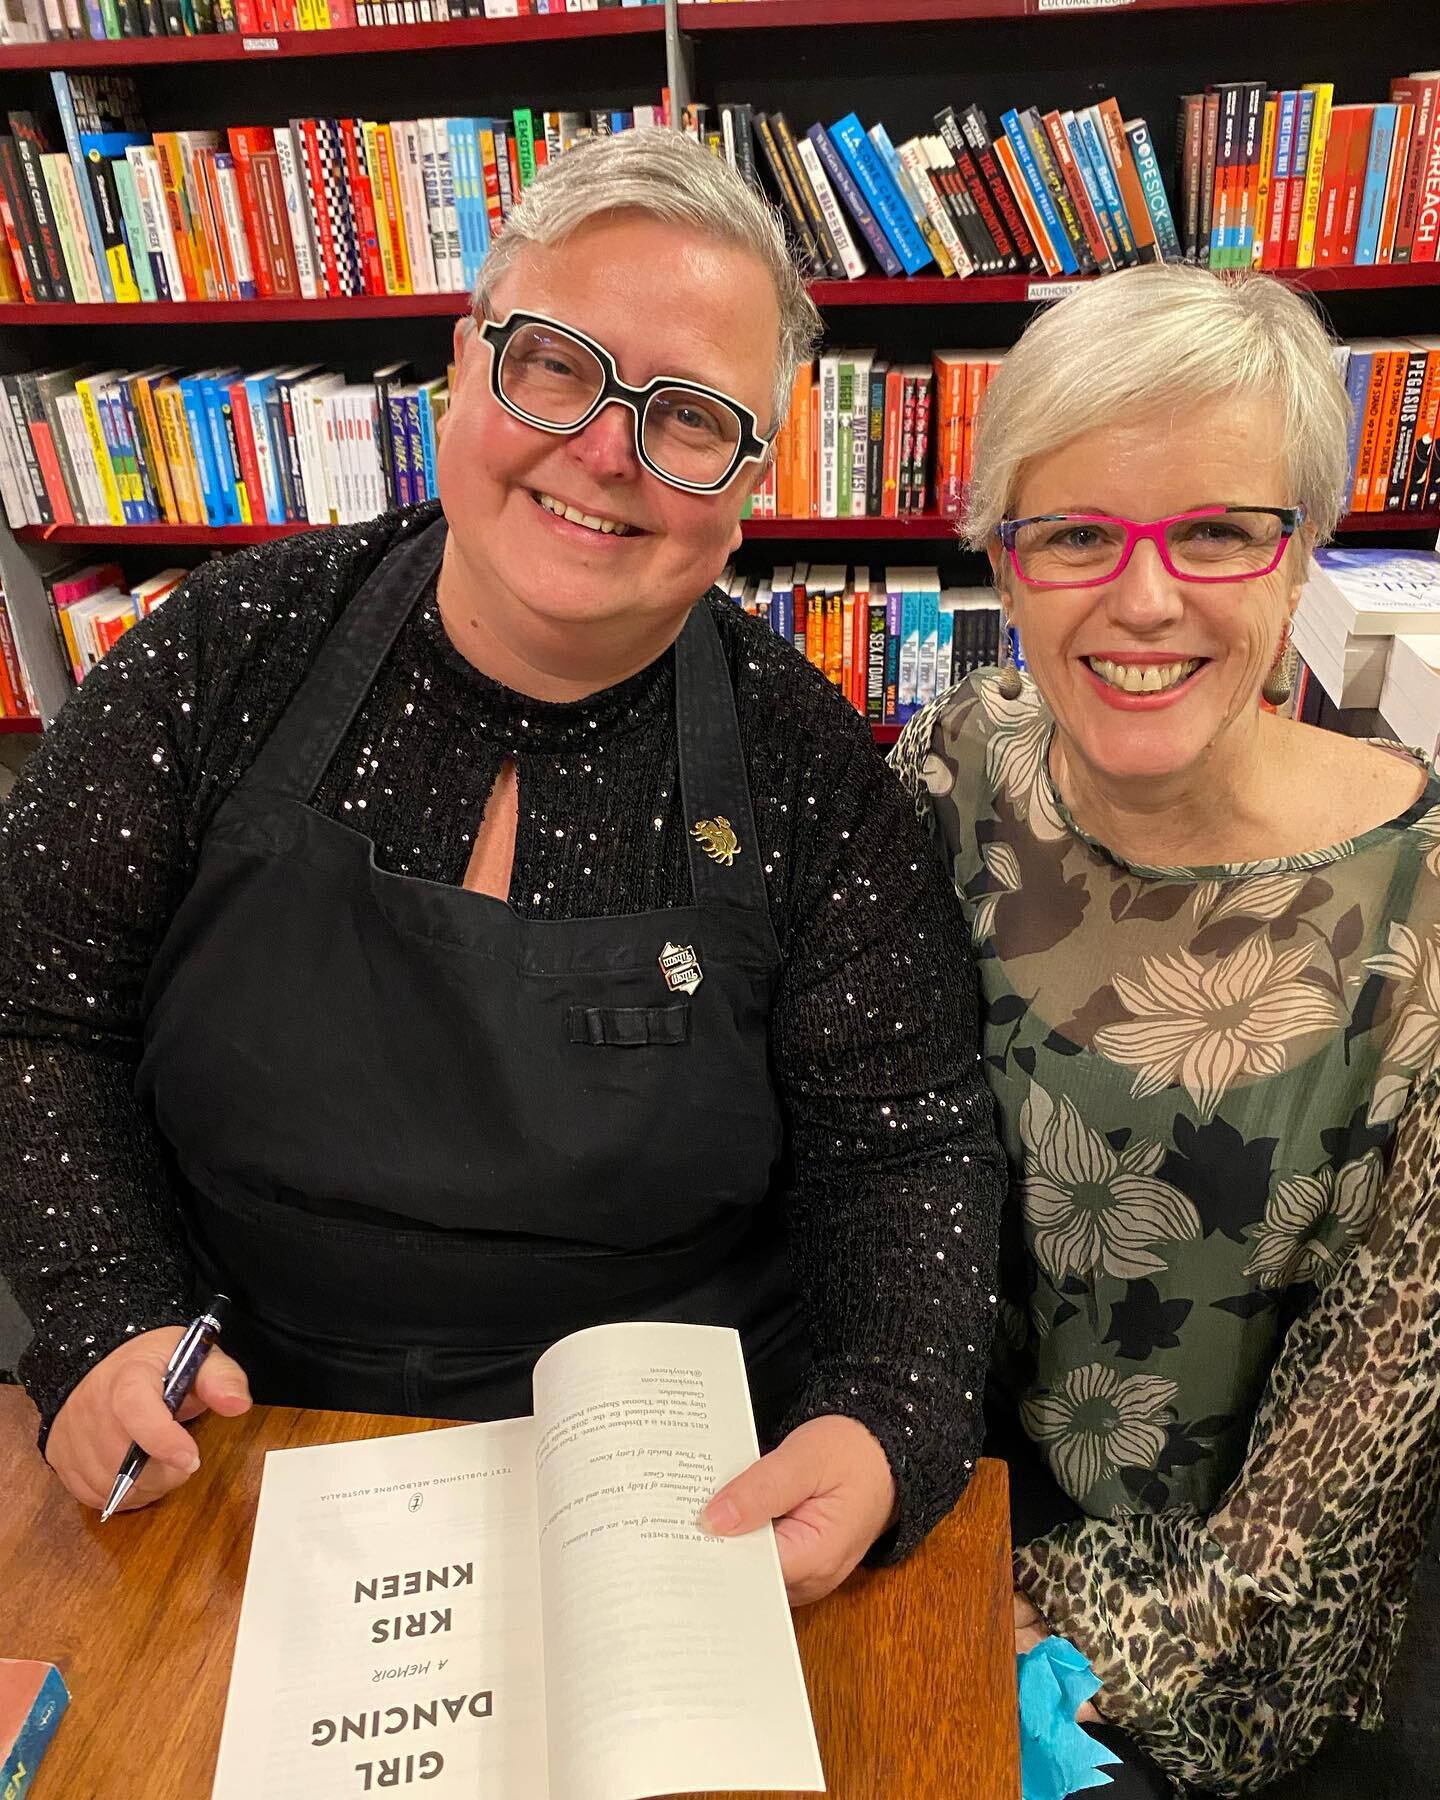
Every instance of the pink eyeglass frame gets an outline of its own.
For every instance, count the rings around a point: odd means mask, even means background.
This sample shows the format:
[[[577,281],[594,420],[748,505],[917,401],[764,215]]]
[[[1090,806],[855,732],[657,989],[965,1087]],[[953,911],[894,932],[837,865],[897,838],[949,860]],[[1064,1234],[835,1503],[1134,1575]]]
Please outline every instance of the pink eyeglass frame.
[[[1055,513],[999,522],[995,533],[1007,552],[1016,576],[1025,586],[1040,589],[1079,589],[1107,585],[1123,574],[1140,540],[1152,541],[1163,567],[1175,580],[1188,584],[1220,584],[1264,578],[1278,567],[1295,532],[1306,517],[1306,507],[1246,506],[1224,504],[1203,508],[1144,523],[1113,515]],[[1274,559],[1263,568],[1236,574],[1201,576],[1179,570],[1172,564],[1164,536],[1170,525],[1191,520],[1220,517],[1235,512],[1261,513],[1280,519],[1281,535]],[[1027,577],[1021,569],[1015,537],[1022,525],[1068,520],[1084,523],[1118,525],[1125,531],[1125,542],[1117,566],[1103,576],[1082,581],[1044,581]]]

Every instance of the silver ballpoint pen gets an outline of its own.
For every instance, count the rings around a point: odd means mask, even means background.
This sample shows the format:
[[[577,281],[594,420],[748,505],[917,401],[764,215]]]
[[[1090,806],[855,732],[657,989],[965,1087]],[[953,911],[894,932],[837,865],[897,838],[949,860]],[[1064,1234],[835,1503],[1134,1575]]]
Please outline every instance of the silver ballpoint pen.
[[[186,1328],[167,1365],[162,1393],[164,1403],[173,1417],[190,1393],[203,1361],[220,1334],[229,1300],[225,1295],[217,1295],[200,1315]],[[101,1522],[106,1522],[131,1490],[149,1460],[148,1454],[132,1443],[118,1473],[107,1502],[101,1514]]]

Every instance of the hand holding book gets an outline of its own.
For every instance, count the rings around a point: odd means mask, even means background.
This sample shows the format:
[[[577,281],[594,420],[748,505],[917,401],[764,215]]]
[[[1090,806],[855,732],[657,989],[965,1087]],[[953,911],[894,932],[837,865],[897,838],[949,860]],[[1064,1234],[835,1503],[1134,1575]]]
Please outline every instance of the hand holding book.
[[[856,1420],[831,1414],[805,1422],[716,1494],[701,1514],[700,1525],[716,1536],[736,1536],[773,1522],[782,1573],[792,1607],[822,1599],[851,1573],[878,1537],[895,1521],[896,1487],[886,1454],[869,1430]]]

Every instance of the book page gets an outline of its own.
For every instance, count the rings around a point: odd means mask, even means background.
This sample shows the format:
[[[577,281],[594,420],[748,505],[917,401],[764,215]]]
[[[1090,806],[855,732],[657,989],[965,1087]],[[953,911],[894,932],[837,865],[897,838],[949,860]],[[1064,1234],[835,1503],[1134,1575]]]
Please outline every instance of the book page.
[[[823,1777],[772,1528],[731,1540],[707,1537],[695,1520],[714,1491],[753,1461],[758,1451],[739,1339],[731,1329],[681,1324],[618,1324],[578,1332],[547,1351],[535,1368],[536,1460],[550,1746],[550,1800],[632,1800],[684,1791],[779,1789],[823,1792]]]
[[[267,1455],[213,1794],[214,1800],[332,1800],[414,1786],[430,1800],[545,1799],[547,1791],[545,1702],[535,1510],[533,1424],[523,1419],[329,1446],[271,1452]]]

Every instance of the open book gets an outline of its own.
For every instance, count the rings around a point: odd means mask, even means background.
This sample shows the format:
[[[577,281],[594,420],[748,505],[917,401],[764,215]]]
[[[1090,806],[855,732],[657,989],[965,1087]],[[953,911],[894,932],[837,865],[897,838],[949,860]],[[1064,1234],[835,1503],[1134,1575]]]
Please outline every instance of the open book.
[[[267,1456],[213,1796],[215,1800],[320,1800],[415,1787],[418,1800],[619,1800],[715,1789],[823,1791],[823,1777],[772,1530],[732,1539],[708,1538],[694,1522],[712,1492],[754,1460],[758,1450],[738,1336],[728,1329],[680,1324],[617,1324],[579,1332],[549,1349],[534,1369],[535,1417],[273,1453]]]

